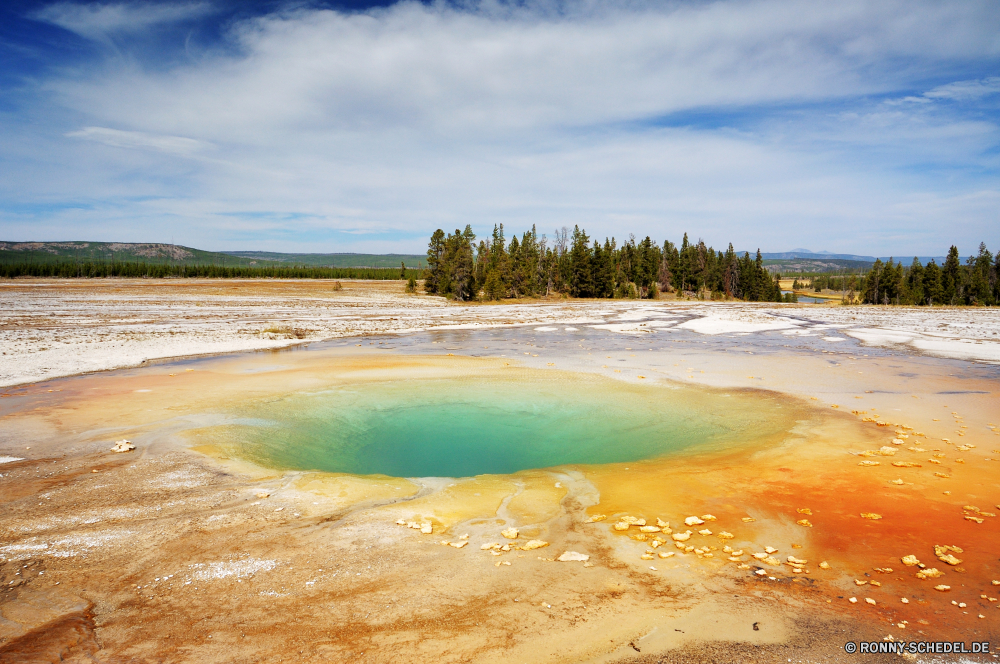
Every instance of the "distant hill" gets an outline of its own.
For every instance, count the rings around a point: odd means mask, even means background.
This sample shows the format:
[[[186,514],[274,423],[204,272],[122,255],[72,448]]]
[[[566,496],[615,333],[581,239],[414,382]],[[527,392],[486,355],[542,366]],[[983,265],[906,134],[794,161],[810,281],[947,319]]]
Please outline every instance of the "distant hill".
[[[790,274],[836,272],[863,272],[868,270],[875,261],[877,257],[849,254],[837,254],[825,251],[814,252],[807,249],[795,249],[785,252],[761,253],[763,262],[773,272],[780,272]],[[941,265],[945,257],[918,257],[921,263],[926,265],[932,259]],[[911,264],[913,257],[899,256],[891,258],[898,262],[902,260],[905,265]],[[889,256],[878,257],[883,261],[888,261]],[[749,251],[750,256],[755,256],[756,251]],[[743,255],[742,251],[737,255]]]
[[[70,242],[0,242],[0,263],[59,263],[68,261],[77,262],[144,262],[150,264],[181,264],[190,265],[222,264],[237,265],[232,258],[222,253],[205,251],[172,244],[150,243]]]
[[[229,256],[265,262],[313,266],[336,267],[371,267],[382,268],[399,267],[401,262],[412,268],[424,267],[426,263],[426,255],[393,254],[319,253],[286,253],[251,251],[227,251],[223,253]]]
[[[234,267],[263,266],[271,265],[350,268],[398,268],[403,261],[409,268],[424,267],[426,256],[391,254],[384,255],[343,253],[327,254],[297,254],[270,252],[211,252],[174,244],[152,243],[74,242],[0,242],[0,264],[20,264],[27,263],[46,264],[68,262],[84,263],[137,262],[150,264],[183,265],[208,265]]]
[[[838,254],[824,251],[814,252],[804,249],[795,249],[787,252],[771,253],[762,253],[762,258],[776,260],[804,259],[823,260],[841,260],[868,263],[874,263],[877,257],[848,254]],[[940,256],[932,257],[918,257],[921,263],[925,264],[933,259],[939,264],[943,262],[946,257]],[[894,260],[898,261],[902,259],[907,264],[912,261],[913,256],[894,256]],[[884,261],[888,260],[890,256],[881,256],[880,259]],[[756,252],[749,252],[753,256]]]
[[[852,273],[865,272],[870,269],[875,260],[862,261],[839,259],[809,259],[805,258],[781,259],[766,258],[769,254],[762,254],[763,264],[771,271],[791,274],[804,273],[844,272]]]

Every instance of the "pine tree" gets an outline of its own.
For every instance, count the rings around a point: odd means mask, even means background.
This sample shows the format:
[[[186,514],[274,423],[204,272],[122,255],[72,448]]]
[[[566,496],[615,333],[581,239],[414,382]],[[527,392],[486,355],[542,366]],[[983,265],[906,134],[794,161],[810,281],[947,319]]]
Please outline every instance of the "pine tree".
[[[427,254],[427,260],[428,266],[425,278],[425,291],[429,293],[437,293],[444,268],[442,262],[445,250],[445,234],[443,230],[437,229],[432,235],[429,244]]]
[[[924,300],[927,305],[941,304],[943,299],[942,276],[942,271],[933,259],[924,267],[923,284],[923,292]]]
[[[589,243],[589,238],[585,232],[580,230],[578,225],[574,227],[570,252],[571,268],[570,292],[575,297],[592,297],[594,289],[593,271]]]
[[[945,263],[942,269],[941,281],[942,285],[944,303],[951,304],[956,304],[961,295],[962,280],[961,279],[961,268],[958,251],[956,246],[952,245],[949,250]]]
[[[918,257],[914,257],[906,277],[906,302],[910,304],[924,304],[923,289],[923,283],[924,269]]]

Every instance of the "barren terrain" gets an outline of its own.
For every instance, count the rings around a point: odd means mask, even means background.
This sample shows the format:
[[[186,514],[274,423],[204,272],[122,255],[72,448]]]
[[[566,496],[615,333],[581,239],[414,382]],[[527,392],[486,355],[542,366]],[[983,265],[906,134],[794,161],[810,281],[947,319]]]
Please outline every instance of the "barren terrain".
[[[1000,504],[1000,440],[994,311],[704,303],[547,301],[494,305],[455,305],[434,297],[403,295],[398,284],[346,284],[339,292],[320,282],[102,282],[3,283],[3,396],[0,415],[0,660],[93,662],[450,661],[551,662],[606,661],[846,661],[846,640],[963,640],[1000,642],[1000,563],[996,558]],[[202,442],[232,405],[277,400],[292,392],[369,381],[462,377],[515,381],[548,371],[576,382],[587,375],[666,391],[679,384],[742,394],[785,424],[782,434],[733,442],[725,451],[683,454],[628,464],[555,468],[461,479],[364,477],[256,467]],[[240,354],[69,378],[58,377],[142,364],[142,360],[303,344],[316,346],[303,352]],[[323,347],[316,339],[360,335],[356,342]],[[434,329],[426,341],[405,346],[418,329]],[[122,438],[133,442],[133,451],[110,450]],[[901,661],[883,654],[864,661]]]

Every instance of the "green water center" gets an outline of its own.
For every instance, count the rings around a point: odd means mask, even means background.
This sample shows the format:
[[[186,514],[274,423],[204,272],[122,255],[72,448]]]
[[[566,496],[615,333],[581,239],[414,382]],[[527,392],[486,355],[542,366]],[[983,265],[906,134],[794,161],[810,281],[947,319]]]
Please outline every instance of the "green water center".
[[[781,430],[788,424],[774,413],[781,406],[767,397],[725,394],[660,385],[640,386],[588,375],[535,375],[521,371],[515,380],[450,379],[385,381],[336,386],[321,391],[301,392],[240,407],[235,423],[212,435],[226,453],[271,468],[414,477],[431,476],[462,477],[568,465],[632,462],[687,450],[727,445]]]

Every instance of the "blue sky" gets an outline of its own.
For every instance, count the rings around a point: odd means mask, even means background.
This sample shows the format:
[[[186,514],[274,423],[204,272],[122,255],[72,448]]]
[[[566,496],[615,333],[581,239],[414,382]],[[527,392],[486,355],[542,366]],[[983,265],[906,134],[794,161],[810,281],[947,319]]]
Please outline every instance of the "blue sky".
[[[952,242],[967,256],[984,240],[993,251],[1000,248],[1000,8],[994,0],[818,3],[812,0],[508,2],[358,3],[212,1],[91,3],[7,1],[0,12],[0,240],[64,240],[171,241],[201,248],[306,251],[420,252],[433,229],[471,226],[486,235],[497,222],[518,233],[535,224],[541,234],[578,223],[592,235],[679,240],[684,231],[711,244],[779,251],[797,247],[873,255],[941,255]]]

